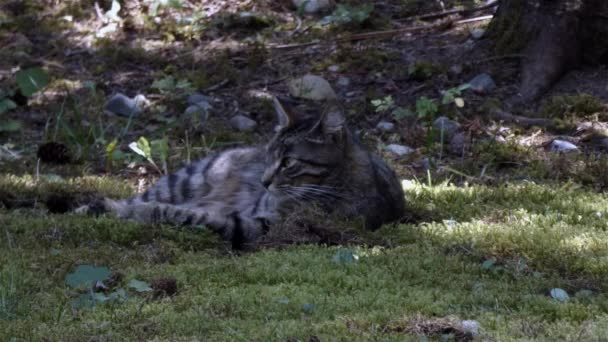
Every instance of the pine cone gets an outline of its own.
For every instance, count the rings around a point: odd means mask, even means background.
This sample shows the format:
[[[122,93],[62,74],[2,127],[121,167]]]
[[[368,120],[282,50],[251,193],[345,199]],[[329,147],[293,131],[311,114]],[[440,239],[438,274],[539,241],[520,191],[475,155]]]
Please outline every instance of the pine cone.
[[[68,148],[63,144],[55,142],[49,142],[39,146],[37,153],[38,158],[43,162],[47,163],[62,164],[69,163],[71,159],[70,153]]]
[[[174,296],[177,292],[177,282],[175,278],[158,278],[151,281],[151,286],[154,291],[154,297],[157,298],[167,297]]]

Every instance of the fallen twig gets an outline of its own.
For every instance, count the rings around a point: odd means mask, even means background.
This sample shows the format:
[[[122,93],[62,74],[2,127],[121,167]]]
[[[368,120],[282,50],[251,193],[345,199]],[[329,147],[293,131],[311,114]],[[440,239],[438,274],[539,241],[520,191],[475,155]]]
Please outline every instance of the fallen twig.
[[[555,123],[552,119],[540,118],[531,118],[512,114],[499,109],[495,109],[490,111],[490,116],[494,119],[517,124],[522,126],[526,128],[533,126],[538,126],[547,128],[551,128],[555,127]]]
[[[446,11],[434,12],[419,16],[415,16],[403,19],[404,21],[426,20],[443,18],[443,17],[455,14],[465,15],[492,8],[499,5],[500,0],[496,0],[492,2],[482,6],[470,9],[454,9]]]
[[[434,29],[446,29],[451,27],[454,23],[453,21],[447,21],[436,24],[404,28],[390,30],[367,32],[353,34],[343,37],[320,41],[304,43],[272,45],[268,45],[267,48],[272,49],[279,50],[299,48],[331,43],[362,40],[378,38],[384,38],[391,37],[398,34],[416,32]]]

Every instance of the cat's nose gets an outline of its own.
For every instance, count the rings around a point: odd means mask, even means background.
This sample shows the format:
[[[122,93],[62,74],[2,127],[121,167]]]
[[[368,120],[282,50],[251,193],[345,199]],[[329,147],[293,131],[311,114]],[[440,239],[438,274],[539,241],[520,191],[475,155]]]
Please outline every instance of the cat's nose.
[[[262,183],[265,188],[268,188],[272,183],[272,179],[270,178],[265,177],[262,179]]]

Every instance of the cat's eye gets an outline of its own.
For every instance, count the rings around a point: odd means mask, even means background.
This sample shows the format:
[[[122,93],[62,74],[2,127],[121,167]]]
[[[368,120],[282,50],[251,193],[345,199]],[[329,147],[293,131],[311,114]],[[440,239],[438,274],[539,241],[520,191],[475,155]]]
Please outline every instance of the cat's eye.
[[[289,157],[285,157],[282,161],[281,166],[284,168],[290,168],[296,165],[297,163],[297,159]]]

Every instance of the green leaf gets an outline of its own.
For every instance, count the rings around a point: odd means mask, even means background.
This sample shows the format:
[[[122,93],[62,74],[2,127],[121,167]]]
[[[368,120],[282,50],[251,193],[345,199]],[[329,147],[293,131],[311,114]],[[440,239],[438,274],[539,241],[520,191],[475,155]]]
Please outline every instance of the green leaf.
[[[8,99],[5,98],[5,99],[0,100],[0,114],[2,114],[8,111],[16,108],[17,106],[12,100]]]
[[[50,80],[49,76],[45,70],[39,67],[29,68],[30,69],[19,70],[16,74],[16,78],[17,84],[23,95],[27,97],[30,97],[37,92],[41,90],[48,84]]]
[[[176,82],[173,76],[167,76],[163,78],[158,80],[155,80],[151,86],[153,88],[157,89],[162,92],[165,91],[171,91],[175,90],[176,86]]]
[[[96,281],[103,281],[109,279],[111,274],[110,270],[106,267],[98,267],[90,265],[79,265],[73,273],[68,274],[65,278],[66,284],[72,287],[78,287],[82,285],[88,285]]]
[[[138,292],[149,292],[154,290],[150,287],[150,284],[144,281],[133,279],[128,283],[128,287],[133,289]]]
[[[22,126],[22,122],[17,120],[8,120],[1,123],[0,124],[0,132],[15,132],[21,130]]]
[[[148,141],[145,137],[143,137],[143,136],[139,138],[137,142],[133,142],[129,144],[129,148],[139,155],[149,160],[152,158],[150,145]]]
[[[87,293],[85,294],[81,294],[76,298],[71,300],[70,303],[73,309],[80,309],[93,308],[95,305],[95,301],[91,294]]]

